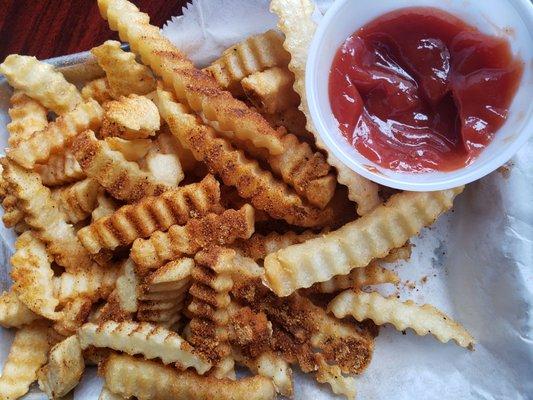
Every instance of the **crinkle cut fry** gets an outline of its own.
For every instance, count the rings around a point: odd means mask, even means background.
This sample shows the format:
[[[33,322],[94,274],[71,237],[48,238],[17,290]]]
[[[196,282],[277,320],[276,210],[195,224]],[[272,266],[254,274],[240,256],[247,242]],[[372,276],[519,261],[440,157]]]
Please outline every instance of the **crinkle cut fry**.
[[[427,304],[420,306],[409,300],[404,302],[394,297],[384,297],[376,292],[367,293],[357,290],[346,290],[333,299],[327,307],[338,318],[343,318],[350,315],[359,321],[370,319],[379,325],[390,323],[399,331],[403,331],[408,328],[412,328],[418,335],[425,335],[430,333],[443,343],[453,340],[462,347],[473,349],[475,342],[474,338],[458,323],[431,305]]]
[[[28,392],[30,385],[36,380],[38,371],[41,366],[45,364],[49,348],[48,335],[48,328],[44,322],[35,322],[30,325],[23,327],[17,331],[7,359],[4,365],[2,373],[0,377],[0,398],[8,400],[17,399],[21,397]]]
[[[307,130],[314,134],[317,146],[328,153],[327,162],[337,169],[339,183],[348,187],[350,200],[355,201],[358,206],[358,214],[363,215],[369,212],[380,203],[377,185],[352,171],[332,154],[327,149],[313,125],[308,108],[305,87],[305,72],[308,50],[316,28],[316,24],[312,19],[314,4],[309,0],[271,0],[270,10],[279,16],[278,28],[285,34],[284,48],[292,55],[288,67],[295,76],[294,88],[301,98],[300,108],[305,114],[307,118]]]
[[[177,333],[159,326],[144,322],[136,322],[128,321],[122,322],[108,321],[101,324],[87,323],[82,326],[78,332],[81,348],[85,349],[90,346],[111,348],[118,351],[122,351],[132,355],[141,354],[148,359],[159,358],[164,364],[177,363],[183,370],[193,366],[198,373],[203,374],[209,370],[212,365],[203,358],[198,356],[193,347],[186,341],[180,337]]]
[[[130,202],[135,202],[146,196],[158,196],[170,188],[168,186],[155,180],[152,176],[143,172],[136,163],[127,161],[121,153],[116,151],[111,150],[107,142],[97,139],[93,131],[86,131],[79,134],[74,140],[72,144],[72,148],[75,156],[85,173],[90,177],[98,181],[113,197]]]
[[[81,103],[75,109],[51,122],[41,131],[34,132],[28,140],[21,142],[15,147],[7,150],[7,156],[25,168],[32,169],[38,163],[45,163],[55,153],[63,151],[70,141],[79,133],[87,129],[96,129],[100,126],[103,116],[103,111],[100,105],[94,100],[88,100],[87,102]]]
[[[58,203],[60,210],[65,214],[67,222],[76,223],[87,218],[96,207],[96,199],[98,192],[100,186],[97,181],[89,178],[70,185],[52,190],[52,198]]]
[[[0,326],[7,328],[19,328],[32,322],[40,318],[39,316],[32,311],[22,302],[18,298],[14,291],[10,290],[9,292],[3,292],[0,296]]]
[[[47,186],[57,186],[71,183],[82,179],[86,177],[75,157],[69,149],[68,149],[61,153],[51,155],[46,164],[36,164],[33,169],[40,174],[43,184]]]
[[[93,99],[101,105],[106,102],[113,99],[110,90],[109,84],[106,77],[102,77],[93,80],[89,82],[82,88],[81,93],[84,100]]]
[[[211,214],[201,218],[189,220],[185,226],[174,225],[166,232],[156,231],[148,240],[138,239],[133,243],[130,256],[137,266],[137,271],[141,276],[145,276],[147,272],[161,266],[167,261],[175,259],[185,254],[194,254],[202,248],[211,245],[224,245],[231,244],[236,240],[249,238],[254,232],[254,209],[247,204],[238,210],[228,209],[219,215]]]
[[[10,100],[11,106],[8,111],[11,121],[6,128],[9,133],[8,144],[13,147],[19,143],[29,138],[35,131],[39,131],[45,128],[48,123],[46,109],[37,101],[27,96],[16,89]]]
[[[9,183],[13,194],[16,195],[25,214],[25,222],[37,231],[37,235],[47,246],[48,251],[53,255],[56,262],[70,271],[74,271],[82,268],[89,267],[92,263],[87,252],[78,240],[72,226],[66,222],[66,217],[58,208],[57,204],[52,200],[50,190],[43,185],[38,174],[34,172],[28,171],[9,160],[3,159],[2,164],[4,168],[3,176]]]
[[[351,269],[365,267],[372,259],[385,257],[394,248],[403,246],[411,236],[419,233],[422,228],[432,223],[443,213],[452,207],[454,198],[463,191],[463,187],[453,189],[433,192],[402,192],[391,197],[388,202],[355,221],[347,224],[338,230],[301,244],[293,245],[265,257],[265,277],[267,283],[278,296],[286,296],[300,288],[307,288],[317,282],[324,282],[336,275],[346,275]]]
[[[186,257],[169,262],[158,269],[143,279],[143,291],[146,293],[163,292],[179,290],[188,282],[194,266],[194,260]]]
[[[78,104],[82,102],[82,98],[76,87],[72,84],[66,81],[62,74],[55,70],[53,66],[39,61],[34,57],[13,54],[8,56],[0,66],[0,71],[6,78],[11,86],[22,91],[28,96],[33,98],[40,102],[42,105],[60,115],[73,110]]]
[[[306,241],[321,236],[311,231],[306,231],[300,234],[292,231],[281,234],[276,232],[272,232],[266,235],[255,233],[247,240],[238,240],[231,246],[240,252],[245,256],[249,257],[255,260],[263,259],[269,254],[285,248],[291,245],[302,243]]]
[[[241,84],[242,79],[254,73],[262,71],[268,68],[277,67],[283,67],[287,65],[290,59],[290,55],[283,47],[283,35],[274,30],[270,30],[261,34],[248,37],[247,39],[225,50],[219,59],[215,60],[211,65],[203,70],[215,78],[220,87],[230,91],[234,95],[239,96],[243,94],[243,90]]]
[[[158,28],[149,24],[149,17],[145,14],[140,12],[136,6],[126,0],[99,0],[98,4],[103,17],[108,20],[111,29],[118,30],[120,38],[129,42],[132,50],[140,55],[144,63],[151,66],[154,72],[162,77],[164,81],[172,87],[180,100],[185,102],[193,109],[204,114],[207,119],[218,122],[223,130],[233,131],[238,138],[250,140],[257,147],[266,148],[272,154],[279,154],[283,149],[280,139],[280,133],[273,129],[263,117],[240,101],[232,97],[230,93],[222,90],[212,76],[195,68],[191,61],[168,40],[163,36]]]
[[[171,93],[159,88],[157,101],[161,115],[166,121],[171,131],[185,147],[190,149],[197,160],[205,162],[210,170],[220,176],[226,185],[236,187],[241,197],[249,199],[255,208],[265,211],[273,218],[283,219],[292,224],[306,227],[325,226],[333,220],[333,210],[329,208],[322,210],[312,207],[304,202],[283,183],[275,179],[270,172],[262,170],[256,161],[248,160],[243,152],[235,149],[228,143],[226,139],[217,137],[213,128],[202,124],[198,117],[189,113],[188,109],[184,105],[174,102]]]
[[[140,400],[204,400],[208,399],[227,400],[274,400],[276,395],[274,386],[270,379],[260,376],[249,377],[237,380],[219,379],[212,377],[199,376],[192,371],[179,371],[152,361],[148,361],[125,355],[117,355],[113,354],[99,367],[99,372],[103,377],[106,385],[112,392],[127,398],[134,396]]]
[[[102,218],[83,228],[78,231],[78,237],[87,250],[93,254],[98,253],[102,248],[113,249],[121,245],[128,245],[138,238],[144,238],[149,236],[157,230],[165,231],[172,225],[178,224],[183,225],[191,218],[196,218],[204,216],[212,212],[218,212],[220,207],[220,190],[219,183],[212,175],[208,175],[201,182],[171,189],[158,196],[145,197],[135,204],[125,205],[110,215]]]

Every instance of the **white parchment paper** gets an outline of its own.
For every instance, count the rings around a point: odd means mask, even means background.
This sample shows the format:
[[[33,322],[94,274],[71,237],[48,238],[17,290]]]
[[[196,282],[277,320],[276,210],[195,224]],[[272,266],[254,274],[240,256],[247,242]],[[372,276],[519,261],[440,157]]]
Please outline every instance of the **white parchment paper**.
[[[531,313],[533,298],[533,139],[510,162],[507,170],[496,172],[468,186],[463,194],[457,198],[454,210],[439,219],[437,223],[412,241],[415,245],[411,260],[391,265],[402,277],[401,286],[378,288],[385,293],[399,293],[403,299],[412,299],[417,302],[434,304],[458,320],[475,336],[478,342],[474,352],[467,351],[452,343],[442,344],[430,336],[418,337],[409,331],[404,335],[387,326],[382,328],[376,342],[376,348],[371,366],[358,378],[358,399],[533,399],[533,317]],[[184,9],[183,16],[174,18],[165,25],[163,32],[201,66],[219,56],[221,51],[249,35],[259,33],[275,27],[277,18],[268,12],[268,0],[197,0]],[[318,385],[312,377],[295,372],[295,399],[335,399],[326,385]],[[2,241],[0,248],[0,286],[8,288],[8,258],[12,251],[13,235],[2,226],[0,230]],[[88,370],[74,394],[75,399],[92,400],[98,398],[101,382],[93,370]],[[0,90],[0,144],[6,144],[7,95]],[[0,366],[5,361],[13,334],[0,328]],[[318,1],[318,6],[323,13],[332,1]],[[35,390],[25,398],[43,398]]]

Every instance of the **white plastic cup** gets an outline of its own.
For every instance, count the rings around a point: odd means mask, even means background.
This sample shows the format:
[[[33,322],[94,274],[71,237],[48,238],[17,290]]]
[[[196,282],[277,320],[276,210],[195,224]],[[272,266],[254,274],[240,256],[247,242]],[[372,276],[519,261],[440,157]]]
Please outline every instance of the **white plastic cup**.
[[[330,151],[352,170],[377,183],[398,189],[414,191],[430,191],[447,189],[469,183],[490,173],[508,161],[527,141],[533,130],[533,4],[528,0],[375,0],[371,2],[359,0],[337,0],[329,9],[320,22],[309,50],[306,71],[306,89],[311,117],[318,132]],[[506,38],[510,43],[513,54],[519,57],[524,63],[524,71],[517,91],[509,110],[507,121],[496,133],[491,143],[486,147],[472,164],[454,171],[417,173],[399,172],[387,169],[367,159],[348,143],[340,131],[331,109],[328,92],[329,73],[333,59],[339,47],[347,37],[367,23],[384,14],[404,7],[434,7],[455,15],[469,24],[478,28],[482,33]]]

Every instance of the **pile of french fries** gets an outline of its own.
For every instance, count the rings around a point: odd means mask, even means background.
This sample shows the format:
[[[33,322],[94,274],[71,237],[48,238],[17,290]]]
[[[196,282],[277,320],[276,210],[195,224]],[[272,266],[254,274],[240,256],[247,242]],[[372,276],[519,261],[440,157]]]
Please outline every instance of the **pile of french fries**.
[[[52,399],[64,397],[78,384],[86,365],[97,365],[105,383],[100,399],[265,399],[293,395],[292,365],[314,375],[318,382],[329,384],[333,392],[354,399],[357,374],[363,372],[371,360],[378,325],[389,323],[401,331],[411,328],[421,335],[430,333],[443,342],[454,340],[461,346],[472,348],[475,339],[460,325],[431,305],[421,306],[371,291],[373,285],[399,283],[399,276],[385,266],[388,262],[410,258],[409,239],[447,210],[463,188],[429,193],[390,192],[351,172],[326,152],[307,116],[304,83],[306,52],[314,31],[309,0],[272,0],[271,9],[280,16],[279,30],[251,37],[227,50],[209,68],[199,69],[149,22],[149,17],[126,0],[97,0],[102,15],[130,46],[132,52],[122,50],[119,42],[109,41],[91,50],[105,75],[78,89],[51,66],[26,56],[11,55],[0,65],[0,69],[14,89],[10,108],[9,145],[2,163],[1,192],[4,224],[19,233],[11,263],[12,288],[0,296],[0,325],[17,331],[0,379],[0,399],[20,399],[34,381]],[[235,365],[247,368],[252,376],[236,378]]]

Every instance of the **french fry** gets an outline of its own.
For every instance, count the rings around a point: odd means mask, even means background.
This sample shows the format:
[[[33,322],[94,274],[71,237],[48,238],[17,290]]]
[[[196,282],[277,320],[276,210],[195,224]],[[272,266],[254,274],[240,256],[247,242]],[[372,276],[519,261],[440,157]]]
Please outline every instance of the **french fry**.
[[[96,101],[101,105],[113,99],[113,98],[110,92],[110,87],[108,81],[106,77],[102,77],[93,80],[85,84],[81,91],[81,94],[84,100],[94,99]]]
[[[249,257],[255,260],[263,259],[269,254],[285,248],[291,245],[301,243],[319,236],[311,231],[306,231],[300,234],[291,231],[281,234],[274,232],[264,235],[255,232],[248,240],[237,240],[232,246],[245,256]]]
[[[220,191],[218,183],[214,177],[209,175],[200,182],[181,187],[171,189],[158,196],[146,197],[134,204],[123,206],[109,215],[98,219],[90,225],[81,229],[78,233],[78,237],[87,250],[94,255],[102,249],[113,249],[121,245],[128,245],[138,238],[148,237],[154,232],[158,230],[164,231],[174,224],[184,225],[189,219],[204,216],[211,212],[215,212],[219,210]]]
[[[86,131],[79,134],[73,141],[73,151],[75,156],[85,173],[99,182],[113,197],[130,202],[135,202],[146,196],[152,196],[161,194],[170,188],[166,185],[157,181],[151,176],[141,171],[138,165],[132,162],[128,162],[121,153],[111,150],[109,146],[105,141],[97,140],[92,131]]]
[[[153,150],[151,150],[147,155],[143,161],[144,161],[146,171],[153,175],[158,180],[170,186],[177,186],[185,177],[179,158],[176,154],[163,154]]]
[[[308,205],[284,184],[278,181],[268,172],[261,169],[257,162],[247,159],[243,152],[234,149],[225,139],[217,137],[213,128],[202,124],[196,116],[190,114],[186,107],[173,101],[171,94],[158,88],[158,105],[161,115],[166,121],[173,134],[181,141],[184,146],[192,151],[197,160],[205,162],[211,171],[218,174],[226,185],[236,187],[241,197],[248,198],[255,208],[266,211],[272,218],[283,219],[292,224],[309,227],[326,225],[333,217],[333,211],[329,209],[320,210]]]
[[[98,398],[98,400],[125,400],[125,397],[116,394],[112,392],[104,385],[102,389]]]
[[[122,351],[132,355],[141,354],[148,359],[159,358],[164,364],[177,363],[184,369],[191,367],[195,368],[198,373],[203,374],[211,367],[209,363],[197,355],[196,350],[176,333],[158,326],[142,322],[125,322],[119,323],[112,321],[108,321],[100,325],[89,323],[83,325],[78,334],[81,348],[84,349],[90,346],[111,348],[118,351]]]
[[[117,100],[107,102],[104,106],[104,116],[100,133],[100,137],[120,137],[126,139],[143,139],[155,135],[155,133],[160,127],[160,117],[157,108],[151,100],[144,96],[132,94],[126,96],[122,96]]]
[[[60,210],[65,214],[67,222],[76,223],[86,219],[96,207],[96,199],[98,192],[99,185],[97,181],[89,178],[70,185],[68,186],[52,190],[52,198],[58,205]]]
[[[344,396],[349,400],[355,400],[356,396],[356,391],[355,387],[356,381],[354,377],[349,377],[343,376],[341,369],[335,365],[329,365],[322,356],[318,355],[316,358],[318,366],[316,378],[319,383],[328,383],[335,394]]]
[[[313,3],[309,0],[272,0],[270,6],[271,11],[279,16],[278,28],[285,34],[284,48],[292,55],[288,67],[295,77],[294,89],[300,96],[301,100],[300,109],[307,116],[307,130],[314,134],[317,146],[327,152],[327,148],[321,139],[313,125],[308,108],[305,87],[305,69],[307,58],[307,53],[317,25],[311,18],[314,8]],[[338,170],[338,182],[348,187],[350,200],[355,201],[358,205],[358,214],[363,215],[369,212],[379,204],[378,188],[376,184],[357,174],[348,168],[331,153],[328,153],[327,162]]]
[[[159,267],[167,261],[175,259],[186,254],[194,254],[204,247],[211,245],[223,245],[230,244],[239,238],[245,239],[250,237],[254,230],[254,209],[249,205],[245,205],[239,210],[226,210],[221,215],[211,214],[198,219],[190,219],[185,226],[175,225],[171,226],[167,232],[156,231],[148,240],[138,239],[133,243],[130,256],[136,264],[140,274],[144,276],[149,271]]]
[[[136,276],[134,263],[128,258],[124,263],[122,268],[123,272],[118,278],[116,282],[116,288],[115,290],[119,304],[121,309],[127,312],[136,312],[138,308],[137,301],[139,289],[139,278]]]
[[[260,112],[265,113],[272,114],[285,111],[290,108],[298,106],[300,102],[299,95],[293,90],[294,76],[288,69],[273,67],[260,72],[256,72],[242,79],[241,84],[244,92],[250,101]]]
[[[91,219],[93,223],[101,218],[107,217],[115,212],[119,207],[119,205],[115,199],[107,195],[105,191],[101,188],[98,192],[96,199],[97,203],[97,207],[92,211],[91,215]]]
[[[391,249],[403,246],[411,236],[418,234],[423,227],[433,223],[438,216],[452,207],[455,196],[462,192],[463,187],[448,190],[433,192],[402,192],[391,197],[386,204],[380,206],[370,213],[353,222],[347,224],[338,230],[300,244],[291,246],[269,255],[265,259],[265,274],[266,282],[278,296],[286,296],[300,288],[306,288],[317,282],[324,282],[336,275],[346,275],[351,269],[365,267],[372,259],[386,256]]]
[[[14,147],[19,143],[28,139],[35,132],[44,129],[48,123],[46,109],[37,101],[27,96],[20,91],[16,90],[10,100],[11,106],[8,111],[11,121],[7,126],[7,130],[9,134],[8,142],[9,146]]]
[[[404,246],[392,249],[386,256],[379,260],[386,263],[392,263],[397,261],[402,260],[406,261],[410,259],[411,255],[412,248],[412,244],[408,241]]]
[[[182,297],[165,300],[140,300],[138,305],[137,320],[152,323],[170,330],[181,318],[182,311],[184,307],[186,290]]]
[[[181,289],[190,282],[190,277],[194,264],[193,259],[184,257],[180,259],[169,262],[144,278],[143,283],[144,293],[164,292],[173,292]]]
[[[155,89],[155,80],[149,69],[145,66],[136,62],[134,53],[125,51],[120,48],[121,44],[117,41],[108,40],[98,47],[94,47],[91,51],[96,58],[98,63],[106,73],[111,93],[116,99],[122,95],[126,96],[132,93],[140,95],[146,94]]]
[[[127,161],[133,161],[137,162],[146,156],[150,150],[152,146],[152,141],[148,139],[138,139],[128,140],[117,137],[106,137],[105,140],[109,146],[111,150],[118,151],[122,154]]]
[[[254,73],[262,71],[268,68],[286,66],[290,59],[290,55],[283,47],[283,36],[278,32],[274,30],[270,30],[261,34],[248,37],[247,39],[225,50],[220,57],[204,70],[215,78],[219,86],[229,91],[236,96],[240,96],[244,93],[240,83],[244,78]]]
[[[11,194],[7,194],[2,201],[2,206],[4,210],[4,213],[2,217],[2,220],[6,228],[10,228],[15,226],[21,222],[24,218],[24,213],[19,206],[17,197]]]
[[[463,327],[448,316],[429,304],[420,306],[409,300],[404,302],[394,297],[384,297],[376,292],[367,293],[357,290],[346,290],[333,299],[327,307],[338,318],[343,318],[350,315],[359,321],[370,319],[379,325],[390,323],[399,331],[403,331],[408,328],[412,328],[418,335],[426,335],[430,333],[443,343],[453,340],[462,347],[473,349],[475,342],[474,338]]]
[[[17,239],[15,246],[15,253],[10,260],[12,265],[11,276],[14,282],[13,290],[17,295],[20,301],[37,314],[53,320],[59,318],[59,313],[55,310],[59,303],[58,299],[54,295],[52,283],[53,273],[46,249],[43,243],[31,232],[26,232]]]
[[[90,100],[84,103],[81,103],[73,110],[49,123],[43,130],[35,132],[28,140],[21,142],[15,147],[7,150],[8,157],[24,167],[30,169],[34,168],[35,164],[40,163],[45,163],[53,153],[61,152],[76,135],[86,129],[95,129],[99,127],[103,116],[103,111],[99,104],[94,100]]]
[[[3,292],[0,296],[0,326],[7,328],[19,328],[32,322],[40,318],[40,317],[28,308],[24,303],[19,300],[17,295],[12,289],[8,292]]]
[[[40,176],[43,184],[47,186],[57,186],[71,183],[82,179],[86,177],[79,164],[70,150],[65,150],[63,153],[51,155],[46,163],[47,164],[35,164],[34,169]]]
[[[178,399],[197,400],[213,399],[222,400],[274,400],[276,395],[274,386],[270,379],[260,376],[249,377],[237,380],[219,379],[212,377],[199,376],[192,371],[178,371],[155,362],[134,358],[130,356],[112,354],[101,366],[99,370],[105,381],[105,385],[114,393],[127,398],[134,396],[140,400],[174,400]],[[155,375],[158,379],[154,380]]]
[[[265,119],[270,123],[270,125],[277,129],[283,127],[289,134],[293,134],[302,140],[312,143],[314,142],[314,135],[306,130],[306,123],[307,123],[305,114],[295,107],[282,112],[280,112],[273,114],[262,114]]]
[[[184,172],[188,173],[192,173],[196,171],[200,163],[195,158],[191,151],[185,148],[177,138],[173,136],[169,130],[167,125],[165,124],[154,142],[155,149],[160,153],[165,154],[173,154],[177,155]]]
[[[64,272],[59,276],[53,278],[53,286],[54,296],[58,299],[61,304],[65,303],[79,297],[84,297],[89,298],[95,301],[101,299],[107,298],[113,289],[120,273],[120,269],[115,267],[105,266],[100,266],[95,264],[89,268],[72,273]]]
[[[50,399],[55,399],[63,397],[73,389],[78,384],[85,369],[85,365],[81,350],[77,336],[72,335],[51,348],[47,364],[41,368],[38,374],[38,381],[40,389],[46,393]]]
[[[7,400],[14,400],[19,398],[28,392],[30,385],[36,380],[38,370],[46,361],[49,348],[48,335],[48,327],[42,322],[35,322],[30,325],[25,326],[16,332],[14,340],[12,344],[0,378],[0,398]]]
[[[25,214],[25,222],[36,230],[37,235],[47,246],[48,251],[53,255],[56,262],[70,271],[90,266],[92,263],[87,253],[75,235],[72,225],[68,224],[65,217],[51,197],[51,191],[42,184],[38,174],[27,170],[10,161],[3,159],[2,163],[4,168],[3,176],[9,183],[13,193],[19,200],[20,206]]]
[[[91,308],[94,302],[93,298],[82,296],[78,296],[66,302],[62,310],[61,318],[54,323],[53,328],[57,333],[66,337],[76,334],[77,330],[84,324],[90,314]]]
[[[53,66],[39,61],[34,57],[17,55],[13,54],[8,56],[0,66],[0,71],[6,78],[11,86],[38,101],[45,107],[60,115],[73,110],[82,102],[82,98],[76,87],[72,84],[66,81],[62,74],[56,71]]]
[[[242,102],[232,97],[230,93],[222,90],[212,76],[195,68],[191,61],[168,40],[163,36],[158,28],[149,24],[149,17],[145,14],[141,13],[137,7],[126,0],[99,0],[98,4],[102,15],[108,21],[111,28],[118,31],[121,38],[128,41],[132,50],[139,54],[144,63],[151,66],[154,72],[162,77],[165,82],[174,89],[179,100],[185,102],[193,109],[198,112],[202,112],[207,119],[218,122],[223,130],[233,131],[238,138],[250,140],[255,147],[266,148],[272,154],[279,154],[283,149],[278,134],[259,114],[248,107]],[[129,29],[133,24],[137,25],[135,29]]]

